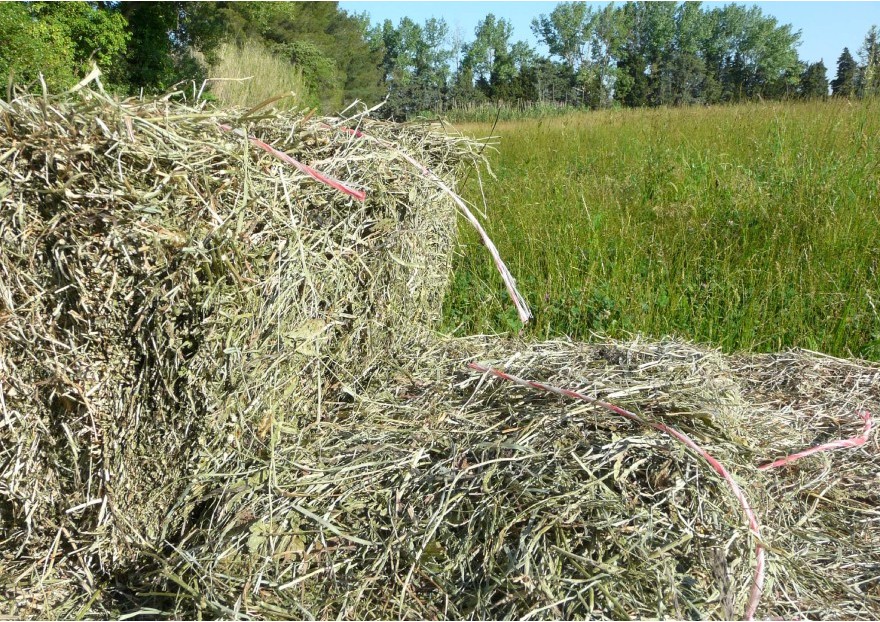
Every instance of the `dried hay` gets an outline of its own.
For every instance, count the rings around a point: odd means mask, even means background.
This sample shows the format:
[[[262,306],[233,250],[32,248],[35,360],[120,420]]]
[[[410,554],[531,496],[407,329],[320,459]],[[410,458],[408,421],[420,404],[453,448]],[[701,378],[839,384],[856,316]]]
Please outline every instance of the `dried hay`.
[[[163,102],[116,102],[97,91],[66,101],[27,97],[0,103],[0,382],[2,387],[0,507],[6,569],[28,559],[44,584],[52,561],[75,565],[84,586],[94,590],[96,572],[106,573],[141,559],[141,551],[157,549],[183,527],[205,485],[195,474],[223,481],[227,472],[248,468],[245,457],[271,455],[280,429],[293,430],[326,415],[337,401],[346,401],[392,358],[413,348],[438,315],[449,268],[455,213],[437,187],[390,153],[326,127],[339,119],[309,119],[293,114],[240,117],[241,112],[212,113]],[[415,128],[364,121],[371,133],[395,142],[447,177],[470,153],[468,141]],[[357,188],[370,190],[363,203],[313,180],[218,126],[221,121],[240,127]]]
[[[223,616],[459,619],[580,618],[735,618],[743,611],[753,576],[753,543],[732,495],[701,461],[665,435],[641,428],[594,407],[511,386],[463,371],[467,361],[488,359],[513,373],[587,391],[687,432],[731,468],[763,520],[762,536],[768,547],[768,576],[757,616],[874,619],[880,610],[877,439],[862,449],[814,456],[782,470],[762,472],[756,468],[767,460],[817,442],[854,434],[862,426],[854,410],[880,407],[880,367],[833,360],[809,353],[731,358],[680,342],[583,344],[564,342],[527,344],[473,339],[438,341],[438,350],[424,353],[421,370],[345,408],[279,448],[275,464],[220,491],[210,514],[217,523],[193,538],[167,562],[165,587],[176,595],[154,606],[182,617],[206,611]],[[755,386],[768,387],[766,375],[802,384],[803,393],[756,394]]]
[[[466,362],[485,361],[512,373],[601,398],[688,433],[730,469],[760,517],[769,566],[758,616],[867,619],[880,617],[880,481],[876,435],[861,448],[815,455],[780,469],[760,471],[758,465],[815,444],[858,433],[857,409],[880,412],[880,366],[803,352],[732,357],[677,341],[529,344],[488,338],[448,339],[428,331],[439,312],[454,229],[454,207],[419,172],[377,144],[294,115],[252,120],[247,131],[369,194],[363,204],[297,173],[218,126],[220,120],[237,128],[235,116],[135,103],[117,104],[89,92],[74,104],[22,99],[3,105],[0,192],[0,384],[0,582],[5,610],[16,616],[291,618],[727,618],[742,614],[753,576],[755,543],[729,490],[700,459],[669,437],[586,404],[531,390],[466,370]],[[472,157],[467,140],[363,120],[370,134],[395,142],[449,181],[455,162]]]

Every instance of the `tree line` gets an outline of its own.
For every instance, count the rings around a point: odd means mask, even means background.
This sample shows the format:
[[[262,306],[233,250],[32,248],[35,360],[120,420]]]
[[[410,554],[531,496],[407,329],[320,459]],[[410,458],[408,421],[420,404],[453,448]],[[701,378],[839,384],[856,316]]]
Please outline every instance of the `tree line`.
[[[352,15],[338,9],[336,2],[189,2],[177,1],[165,2],[0,2],[0,78],[37,90],[41,73],[48,89],[63,89],[76,83],[96,62],[102,70],[105,87],[121,94],[164,93],[183,82],[204,80],[222,42],[257,41],[275,54],[301,67],[310,92],[301,94],[307,102],[333,109],[354,98],[373,100],[383,97],[380,75],[381,50],[375,49],[368,35],[369,21],[367,15]]]
[[[598,8],[578,2],[563,2],[532,20],[532,32],[550,53],[544,57],[525,41],[512,41],[512,23],[491,13],[478,23],[472,36],[451,29],[443,19],[431,18],[420,24],[406,17],[371,27],[368,15],[341,11],[336,2],[175,2],[0,2],[0,78],[37,89],[41,75],[48,88],[69,87],[95,63],[103,69],[105,84],[121,93],[164,92],[183,81],[203,80],[221,42],[256,41],[301,68],[309,91],[300,95],[310,103],[334,110],[356,98],[372,103],[387,97],[384,113],[396,118],[483,102],[508,101],[543,102],[592,108],[708,104],[760,99],[811,98],[828,96],[865,97],[880,94],[880,50],[877,27],[872,25],[855,57],[846,47],[838,58],[836,76],[829,84],[825,62],[806,63],[797,58],[800,32],[753,7],[734,4],[706,9],[699,3],[635,2]]]
[[[450,37],[444,20],[430,19],[421,26],[404,17],[396,27],[389,21],[371,31],[371,37],[382,40],[384,80],[390,94],[392,109],[402,116],[420,110],[442,108],[461,103],[503,100],[518,100],[574,104],[591,108],[707,104],[759,99],[812,98],[828,96],[830,87],[834,95],[862,97],[880,94],[880,50],[877,27],[872,25],[856,58],[845,48],[839,59],[836,78],[829,84],[825,62],[805,63],[797,55],[800,33],[754,6],[749,8],[736,4],[706,10],[700,3],[638,2],[598,9],[579,2],[564,2],[532,21],[533,34],[549,49],[549,56],[541,56],[524,41],[511,41],[511,22],[490,14],[476,26],[473,41],[463,43],[460,33]]]

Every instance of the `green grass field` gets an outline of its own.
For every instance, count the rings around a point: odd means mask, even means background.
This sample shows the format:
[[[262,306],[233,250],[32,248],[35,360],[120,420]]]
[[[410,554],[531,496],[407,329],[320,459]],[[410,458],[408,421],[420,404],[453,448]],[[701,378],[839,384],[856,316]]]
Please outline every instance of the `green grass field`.
[[[732,107],[610,111],[499,123],[494,132],[500,139],[497,152],[487,151],[496,178],[482,177],[490,233],[536,314],[525,334],[542,338],[563,335],[584,339],[595,333],[617,337],[639,332],[654,337],[673,335],[719,346],[726,351],[774,351],[795,345],[836,355],[880,359],[880,102],[832,102],[755,104]],[[459,333],[519,331],[521,326],[487,254],[469,227],[462,225],[461,252],[455,259],[455,277],[445,305],[446,330]],[[480,187],[472,174],[464,191],[469,200],[482,206]],[[458,128],[481,138],[491,132],[491,124],[471,124]]]

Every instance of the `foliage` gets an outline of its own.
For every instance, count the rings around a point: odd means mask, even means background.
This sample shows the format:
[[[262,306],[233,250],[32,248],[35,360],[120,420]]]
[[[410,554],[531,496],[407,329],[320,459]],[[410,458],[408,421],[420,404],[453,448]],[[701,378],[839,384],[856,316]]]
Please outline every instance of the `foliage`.
[[[872,25],[866,35],[862,46],[859,52],[862,61],[858,75],[857,90],[860,96],[867,97],[880,95],[880,34],[876,25]]]
[[[384,112],[390,117],[403,118],[418,110],[430,108],[433,102],[442,101],[446,95],[450,73],[449,63],[453,55],[452,49],[445,47],[448,36],[448,26],[443,19],[430,18],[421,26],[408,18],[402,18],[396,28],[389,19],[369,32],[377,48],[381,46],[385,50],[382,62],[383,78],[387,88],[389,100]]]
[[[203,81],[223,42],[260,45],[283,61],[278,67],[295,66],[304,83],[298,89],[303,102],[330,112],[359,99],[372,105],[387,99],[382,114],[399,120],[429,110],[437,113],[490,102],[551,102],[594,109],[622,107],[699,105],[820,95],[823,80],[818,65],[801,62],[796,51],[801,34],[752,5],[703,6],[700,2],[635,2],[597,6],[579,2],[563,2],[532,20],[532,32],[550,51],[545,58],[526,42],[512,40],[512,23],[492,12],[478,23],[470,39],[457,28],[453,34],[444,19],[431,18],[419,24],[409,18],[370,26],[369,16],[340,10],[337,2],[175,2],[0,3],[0,76],[15,75],[18,82],[40,89],[37,78],[41,72],[50,88],[71,86],[97,61],[108,84],[128,93],[164,93],[183,81]],[[867,34],[856,61],[846,49],[840,58],[832,88],[836,95],[865,97],[880,94],[880,44],[875,26]]]
[[[858,65],[847,47],[844,47],[843,51],[837,61],[837,74],[835,78],[831,83],[833,95],[837,96],[850,97],[856,95],[857,89]]]
[[[475,40],[466,48],[464,64],[473,70],[477,85],[487,96],[492,97],[496,89],[502,84],[509,83],[515,75],[516,71],[510,47],[510,39],[513,28],[509,21],[489,13],[484,20],[479,22],[475,30]]]
[[[332,22],[331,33],[336,40],[336,63],[345,76],[342,91],[342,101],[347,104],[356,99],[374,104],[380,100],[384,93],[379,65],[382,54],[382,48],[369,39],[369,16],[365,13],[352,15],[343,11],[338,13]]]
[[[214,60],[214,54],[221,41],[224,30],[223,18],[214,2],[121,2],[112,9],[120,12],[128,22],[131,35],[125,57],[124,76],[132,91],[144,90],[163,93],[182,80],[199,80],[205,77],[204,67],[196,61],[192,51],[197,50],[210,62]]]
[[[368,19],[363,15],[352,15],[338,9],[338,2],[219,2],[219,11],[223,14],[229,37],[239,42],[248,39],[261,40],[273,51],[299,67],[310,89],[305,99],[326,109],[338,109],[342,104],[356,98],[372,101],[382,97],[381,74],[382,50],[374,45],[368,36]]]
[[[549,47],[550,54],[559,57],[576,72],[588,57],[588,48],[590,41],[594,15],[592,7],[582,2],[563,2],[558,4],[549,15],[541,15],[532,21],[532,30],[536,37]]]
[[[761,9],[730,5],[705,11],[699,3],[663,3],[637,2],[615,7],[610,4],[597,12],[582,3],[561,3],[549,16],[542,15],[532,22],[533,31],[548,47],[551,53],[576,72],[585,104],[591,107],[607,107],[614,101],[627,106],[714,103],[759,97],[778,97],[789,93],[798,84],[799,74],[795,49],[800,36],[787,25],[778,25],[775,19],[764,15]]]
[[[112,69],[125,48],[129,35],[125,18],[118,14],[101,9],[96,4],[83,2],[61,3],[36,2],[32,3],[7,2],[0,5],[0,76],[5,77],[14,72],[16,83],[35,84],[39,73],[43,74],[48,87],[53,90],[72,86],[88,69],[93,61],[105,71]]]
[[[829,85],[827,78],[827,71],[823,61],[808,65],[801,75],[799,89],[799,95],[803,98],[810,99],[827,97],[828,93]]]

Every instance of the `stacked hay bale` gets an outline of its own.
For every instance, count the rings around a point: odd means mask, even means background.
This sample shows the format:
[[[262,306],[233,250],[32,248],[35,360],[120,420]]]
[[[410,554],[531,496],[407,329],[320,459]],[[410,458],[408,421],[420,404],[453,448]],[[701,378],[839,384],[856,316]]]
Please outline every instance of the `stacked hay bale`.
[[[205,488],[273,453],[276,443],[296,442],[305,424],[331,416],[336,402],[353,400],[374,372],[374,359],[413,349],[437,317],[446,281],[456,214],[433,185],[388,152],[327,127],[339,119],[306,119],[301,115],[215,114],[162,102],[116,102],[100,92],[87,92],[66,101],[27,97],[0,103],[0,505],[4,584],[34,584],[47,568],[69,565],[89,592],[95,589],[95,572],[111,575],[177,538]],[[369,131],[401,145],[446,177],[469,152],[467,141],[410,128],[373,123]],[[245,136],[221,130],[221,122],[239,128],[369,194],[363,202],[315,180],[253,145]]]
[[[522,344],[475,340],[464,342],[463,360],[486,360],[514,375],[584,392],[637,412],[646,420],[666,424],[688,434],[731,471],[759,516],[767,560],[766,576],[757,613],[757,618],[876,619],[880,611],[880,537],[880,439],[865,432],[863,413],[880,413],[880,364],[838,359],[802,350],[773,355],[724,356],[719,352],[674,340],[659,342],[636,340],[631,342]],[[632,554],[629,563],[609,564],[622,580],[605,579],[595,568],[586,568],[580,586],[570,571],[557,579],[566,587],[542,606],[568,600],[572,609],[558,609],[562,617],[657,617],[730,619],[742,615],[756,566],[753,537],[744,529],[745,521],[730,489],[725,489],[704,460],[651,429],[635,427],[603,408],[483,378],[472,394],[470,404],[496,396],[500,407],[513,406],[517,419],[535,410],[546,414],[554,405],[563,411],[555,420],[564,425],[582,425],[585,439],[602,438],[610,429],[634,446],[654,438],[650,453],[656,461],[670,448],[674,473],[691,463],[697,470],[693,481],[674,474],[680,483],[666,489],[655,482],[671,468],[648,465],[634,480],[636,503],[612,510],[621,549],[617,562]],[[868,438],[863,446],[816,454],[780,468],[758,469],[771,461],[827,442],[861,436]],[[605,609],[590,611],[577,603],[587,578],[607,580]],[[606,480],[627,501],[626,478],[613,472]],[[612,468],[619,457],[608,451],[598,462]],[[651,533],[665,535],[634,555]],[[531,576],[552,577],[554,564]],[[593,557],[603,547],[593,542],[585,547]],[[635,535],[622,541],[630,524]],[[613,429],[625,425],[625,434]]]
[[[260,521],[238,535],[220,538],[206,532],[177,558],[170,572],[194,589],[176,590],[179,617],[236,603],[243,614],[270,618],[283,611],[323,619],[554,619],[656,617],[733,617],[740,613],[750,588],[752,543],[729,492],[675,441],[589,407],[491,382],[464,370],[467,361],[502,358],[507,370],[564,384],[588,384],[591,390],[613,393],[615,399],[679,421],[687,430],[698,430],[717,456],[732,458],[741,447],[721,431],[742,412],[734,383],[719,372],[719,357],[686,352],[669,343],[654,359],[611,346],[600,348],[558,342],[533,346],[479,339],[450,341],[406,382],[379,388],[351,408],[351,415],[323,425],[320,438],[279,448],[278,462],[298,467],[265,472],[265,479],[274,477],[283,496],[237,488],[252,500],[249,515]],[[251,573],[227,564],[249,546],[253,552]]]
[[[481,359],[517,375],[587,392],[684,431],[730,469],[760,517],[768,561],[758,616],[874,619],[880,610],[876,568],[880,560],[880,524],[876,519],[880,473],[876,436],[864,449],[813,456],[781,470],[760,471],[758,465],[816,443],[853,435],[862,426],[855,410],[880,408],[880,366],[830,360],[807,353],[732,358],[678,341],[589,344],[558,342],[531,344],[478,338],[441,340],[405,378],[373,387],[355,403],[338,406],[334,418],[314,424],[294,442],[279,444],[273,459],[208,491],[210,520],[189,531],[180,548],[163,558],[163,566],[129,586],[137,591],[167,594],[149,606],[180,618],[199,615],[368,619],[614,619],[651,617],[734,619],[745,611],[755,573],[755,540],[732,493],[698,457],[666,435],[633,424],[594,406],[510,385],[466,371],[465,363]]]
[[[858,430],[857,409],[880,412],[880,366],[805,353],[732,357],[677,341],[529,344],[488,338],[448,339],[429,332],[439,315],[454,231],[455,207],[389,143],[450,181],[456,164],[473,157],[467,141],[406,126],[279,115],[212,113],[164,103],[119,102],[89,91],[71,102],[24,98],[0,105],[0,574],[2,610],[19,617],[428,618],[734,618],[747,608],[755,569],[755,540],[732,493],[701,459],[669,437],[596,407],[512,385],[466,369],[466,362],[485,361],[514,374],[603,398],[686,433],[729,468],[760,517],[769,564],[758,616],[870,619],[880,616],[879,462],[875,435],[861,449],[809,457],[784,469],[758,470],[761,463]],[[290,155],[345,183],[347,195],[290,167]],[[345,130],[357,123],[383,144]],[[279,160],[249,136],[288,154]]]

